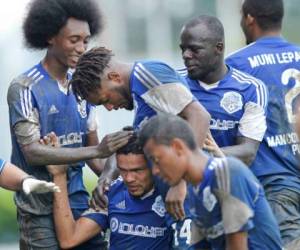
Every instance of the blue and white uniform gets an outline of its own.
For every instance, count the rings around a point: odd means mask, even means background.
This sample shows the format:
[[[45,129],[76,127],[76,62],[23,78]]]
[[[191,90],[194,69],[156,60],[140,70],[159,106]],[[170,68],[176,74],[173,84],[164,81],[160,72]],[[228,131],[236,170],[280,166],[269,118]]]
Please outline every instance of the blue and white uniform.
[[[266,128],[265,112],[266,110],[268,96],[266,87],[263,82],[249,75],[231,67],[228,67],[228,71],[223,79],[214,84],[206,84],[200,81],[190,79],[187,75],[185,76],[192,93],[200,103],[204,106],[211,116],[210,128],[212,136],[220,147],[236,145],[236,137],[241,136],[246,137],[258,141],[262,141]]]
[[[211,158],[208,162],[203,175],[203,179],[199,185],[195,187],[190,187],[189,192],[192,202],[191,208],[193,216],[192,231],[192,243],[197,245],[199,248],[217,250],[225,249],[226,245],[226,234],[230,234],[240,232],[248,232],[248,247],[250,250],[281,249],[281,241],[278,226],[268,203],[264,195],[263,189],[259,182],[247,166],[237,159],[229,157],[230,158]]]
[[[298,143],[298,139],[293,129],[294,118],[295,114],[295,106],[300,90],[300,79],[296,76],[300,75],[300,48],[289,43],[280,37],[264,37],[229,56],[226,60],[228,64],[250,74],[263,81],[269,89],[269,103],[267,111],[267,130],[263,141],[258,151],[256,160],[252,164],[251,168],[257,177],[263,181],[266,176],[277,174],[286,175],[290,175],[299,177],[300,172],[298,166],[298,161],[297,157],[300,151]],[[287,183],[285,185],[292,185]]]
[[[250,168],[262,183],[265,189],[266,194],[280,226],[281,232],[284,242],[288,242],[293,238],[299,238],[300,234],[300,209],[298,204],[300,203],[300,193],[299,146],[299,140],[293,128],[295,120],[295,114],[296,106],[300,92],[300,47],[290,43],[281,37],[277,36],[272,36],[261,38],[229,56],[226,61],[230,65],[250,74],[263,81],[266,85],[269,91],[269,101],[267,111],[267,130],[257,153],[257,156]]]
[[[6,162],[2,159],[0,157],[0,175],[4,167]]]
[[[130,77],[130,88],[134,104],[135,114],[133,125],[135,129],[139,129],[143,123],[153,116],[159,113],[165,113],[177,115],[189,104],[196,100],[191,93],[187,83],[183,77],[178,74],[179,73],[163,62],[157,61],[144,60],[135,62]],[[174,249],[187,249],[190,236],[189,238],[189,228],[190,224],[189,213],[189,209],[186,209],[187,218],[183,221],[178,222],[172,226],[176,229],[174,236]],[[161,195],[164,197],[169,187],[163,183],[159,178],[155,177],[155,184]],[[188,203],[184,205],[188,206]]]
[[[12,143],[12,151],[11,162],[20,168],[28,174],[34,176],[38,179],[43,180],[50,181],[50,176],[45,166],[32,166],[26,162],[20,146],[36,142],[42,137],[53,131],[58,137],[60,144],[64,147],[75,148],[85,146],[88,132],[97,129],[95,125],[95,108],[85,102],[78,104],[74,95],[52,78],[44,68],[41,63],[39,63],[15,79],[14,79],[9,88],[7,98],[8,102]],[[56,240],[52,218],[52,204],[53,196],[48,194],[34,194],[27,196],[22,192],[17,192],[15,198],[19,213],[24,213],[36,216],[49,216],[49,223],[45,232],[49,230],[53,226],[53,236],[51,230],[49,232],[52,236],[47,235],[45,238],[52,238],[54,242],[49,242],[49,246],[52,246]],[[67,173],[68,181],[68,192],[70,204],[76,218],[80,213],[88,208],[88,200],[89,196],[84,185],[82,175],[82,169],[85,163],[83,161],[72,164]],[[21,229],[21,231],[32,230],[27,224],[27,228]],[[39,244],[48,246],[44,241]],[[70,80],[71,74],[67,74]],[[19,222],[21,226],[25,223]],[[43,238],[42,233],[39,239]],[[43,227],[42,222],[38,222]]]
[[[135,116],[133,125],[135,129],[141,126],[142,122],[159,113],[167,113],[177,115],[189,104],[195,100],[192,95],[186,82],[176,71],[164,63],[157,61],[139,61],[134,64],[130,77],[130,88],[134,102]]]
[[[155,249],[166,250],[170,249],[172,244],[173,230],[169,222],[170,218],[166,216],[166,212],[162,196],[154,189],[143,196],[138,198],[130,195],[121,177],[113,182],[108,193],[108,197],[109,203],[108,208],[108,212],[103,211],[97,212],[90,210],[86,211],[83,216],[93,220],[100,226],[103,231],[110,228],[110,250],[125,249],[136,250],[145,249],[150,250]]]

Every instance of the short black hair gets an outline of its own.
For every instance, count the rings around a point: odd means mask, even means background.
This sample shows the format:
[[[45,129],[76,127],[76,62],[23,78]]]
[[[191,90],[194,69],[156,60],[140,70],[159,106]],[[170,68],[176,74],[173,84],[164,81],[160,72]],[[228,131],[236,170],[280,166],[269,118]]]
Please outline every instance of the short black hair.
[[[282,21],[284,14],[284,5],[282,0],[245,0],[242,6],[242,13],[245,17],[249,14],[255,18],[259,26],[262,30],[265,30],[280,29],[282,25]]]
[[[108,66],[110,62],[113,55],[112,51],[103,47],[95,47],[86,52],[80,57],[76,67],[76,69],[69,84],[72,86],[73,93],[78,101],[86,99],[89,93],[94,91],[97,88],[101,88],[101,80],[104,71]]]
[[[101,13],[97,3],[93,0],[32,0],[28,6],[29,8],[23,24],[23,30],[26,46],[33,49],[46,49],[49,45],[47,41],[59,33],[60,29],[67,23],[68,18],[72,17],[79,20],[86,21],[89,25],[91,36],[95,36],[102,30],[103,26],[102,14]]]
[[[156,143],[161,144],[168,145],[176,138],[180,139],[187,145],[189,149],[193,150],[197,149],[197,145],[192,128],[190,126],[185,120],[175,115],[169,114],[160,114],[149,119],[142,127],[138,135],[140,146],[144,147],[148,140],[153,139]]]
[[[137,133],[134,133],[126,145],[117,150],[116,154],[126,154],[124,155],[133,154],[140,154],[144,155],[143,149],[141,145],[140,144],[139,140],[137,136]]]
[[[216,17],[208,15],[201,15],[199,16],[194,18],[188,21],[185,25],[186,28],[191,28],[198,25],[203,24],[211,34],[211,38],[215,40],[216,41],[224,41],[224,29],[223,25],[220,20]]]

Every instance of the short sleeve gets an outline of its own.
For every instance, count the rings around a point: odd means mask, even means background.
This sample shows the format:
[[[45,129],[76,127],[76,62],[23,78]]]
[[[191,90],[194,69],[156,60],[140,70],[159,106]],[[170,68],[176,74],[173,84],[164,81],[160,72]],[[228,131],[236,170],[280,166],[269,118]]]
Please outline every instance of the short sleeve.
[[[242,136],[250,138],[258,141],[262,141],[264,135],[267,127],[266,122],[266,111],[268,100],[268,91],[266,86],[262,81],[236,69],[233,69],[232,77],[244,84],[249,85],[244,93],[244,112],[239,122],[239,132]]]
[[[8,91],[7,98],[8,103],[9,107],[10,120],[10,124],[13,128],[17,137],[18,142],[21,144],[28,144],[39,139],[40,137],[40,132],[39,115],[36,103],[32,94],[30,82],[30,79],[25,77],[20,77],[13,82],[10,86]]]
[[[158,112],[171,113],[176,115],[182,111],[188,104],[195,100],[192,95],[186,82],[176,71],[166,64],[158,62],[146,62],[144,63],[140,62],[135,65],[134,70],[134,75],[144,87],[147,90],[140,95],[148,105]]]
[[[101,228],[104,231],[109,228],[108,215],[106,210],[94,211],[96,210],[89,208],[91,209],[86,210],[82,215],[82,217],[88,218],[96,222]]]
[[[4,168],[6,162],[2,159],[0,159],[0,173],[1,175],[2,171]]]
[[[241,161],[232,158],[228,160],[224,158],[221,165],[220,163],[215,169],[216,181],[216,186],[215,193],[221,205],[222,217],[225,233],[228,234],[243,231],[248,231],[254,227],[253,219],[254,215],[255,203],[259,194],[259,185],[250,171]]]

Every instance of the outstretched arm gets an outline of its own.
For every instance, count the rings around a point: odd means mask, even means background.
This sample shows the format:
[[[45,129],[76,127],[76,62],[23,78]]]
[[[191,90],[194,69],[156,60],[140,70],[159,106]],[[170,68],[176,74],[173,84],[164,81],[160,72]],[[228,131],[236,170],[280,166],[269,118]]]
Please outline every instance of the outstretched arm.
[[[101,232],[101,227],[94,221],[88,218],[81,217],[75,222],[69,203],[68,198],[67,187],[66,174],[65,172],[61,173],[63,170],[62,166],[48,166],[48,171],[53,174],[53,179],[54,183],[60,187],[61,191],[60,193],[55,193],[54,196],[53,210],[55,226],[57,237],[59,241],[61,248],[66,249],[72,248],[88,240],[94,236]],[[58,169],[58,173],[53,172],[54,168]]]
[[[35,179],[27,174],[23,171],[11,163],[5,162],[2,170],[0,176],[0,186],[6,189],[13,190],[13,191],[22,190],[27,194],[29,194],[32,192],[40,193],[53,192],[59,191],[59,188],[52,183],[50,182],[42,181]]]

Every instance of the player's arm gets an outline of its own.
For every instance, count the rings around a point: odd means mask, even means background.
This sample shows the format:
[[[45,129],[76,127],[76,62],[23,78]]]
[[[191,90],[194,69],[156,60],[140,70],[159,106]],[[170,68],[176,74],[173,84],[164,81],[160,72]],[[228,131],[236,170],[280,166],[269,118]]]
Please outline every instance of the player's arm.
[[[236,232],[238,233],[227,234],[226,237],[226,250],[248,250],[248,237],[247,232]]]
[[[233,156],[239,159],[245,163],[246,165],[250,166],[255,157],[260,144],[260,141],[254,140],[250,138],[239,136],[236,141],[236,145],[232,146],[222,147],[221,149],[225,156]]]
[[[56,232],[59,243],[61,248],[65,249],[69,249],[74,247],[88,240],[102,231],[101,227],[94,221],[88,218],[82,217],[75,221],[69,204],[68,198],[67,187],[66,172],[63,171],[63,166],[47,166],[48,170],[53,176],[53,180],[56,185],[60,187],[61,192],[54,194],[53,208],[53,212]]]
[[[184,108],[178,115],[184,119],[189,123],[193,130],[197,140],[199,146],[202,147],[204,143],[204,141],[209,130],[209,126],[210,116],[206,110],[199,102],[195,101],[193,101],[184,107]]]
[[[88,105],[89,109],[87,121],[87,131],[88,129],[87,137],[87,141],[85,146],[96,146],[99,144],[99,140],[97,131],[98,127],[98,120],[97,111],[95,106]],[[104,167],[105,161],[105,159],[98,158],[94,158],[86,161],[87,165],[92,169],[94,173],[99,177],[102,172]]]
[[[87,160],[87,164],[93,171],[97,176],[100,176],[104,168],[106,159],[96,158],[95,158],[93,159]],[[87,135],[87,146],[95,146],[99,145],[99,141],[97,131],[95,130],[91,131],[90,130],[88,134]]]
[[[11,163],[5,162],[3,160],[2,166],[0,166],[0,186],[6,189],[13,190],[13,191],[22,190],[27,194],[29,194],[32,192],[43,193],[50,192],[54,192],[59,190],[57,186],[50,182],[43,181],[37,180],[30,176],[20,169]]]

